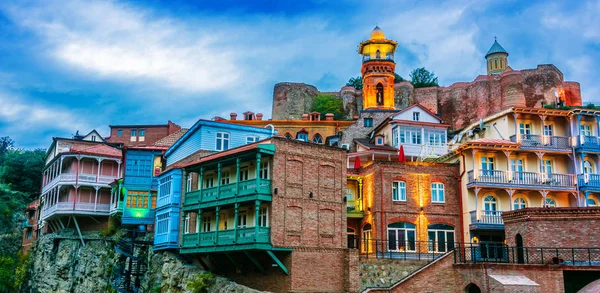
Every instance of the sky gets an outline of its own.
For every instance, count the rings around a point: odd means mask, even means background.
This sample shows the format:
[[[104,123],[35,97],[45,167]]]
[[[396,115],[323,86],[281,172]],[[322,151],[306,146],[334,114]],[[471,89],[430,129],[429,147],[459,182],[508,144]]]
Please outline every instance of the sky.
[[[69,137],[78,130],[84,134],[95,128],[103,135],[108,135],[108,125],[129,124],[165,124],[169,120],[189,128],[198,118],[228,117],[230,112],[252,111],[270,117],[273,88],[277,82],[300,82],[314,85],[321,91],[337,91],[352,77],[360,75],[361,58],[357,53],[357,45],[368,37],[377,24],[389,38],[398,42],[396,72],[406,79],[414,68],[424,67],[436,74],[441,85],[474,80],[477,76],[486,73],[484,56],[496,37],[509,54],[509,64],[514,69],[534,68],[539,64],[554,64],[562,71],[566,80],[580,82],[584,102],[600,102],[600,74],[597,69],[600,62],[600,0],[582,1],[359,1],[287,1],[283,0],[263,1],[195,1],[173,0],[125,1],[87,1],[67,0],[22,1],[0,0],[0,136],[10,136],[19,148],[47,148],[53,137]]]

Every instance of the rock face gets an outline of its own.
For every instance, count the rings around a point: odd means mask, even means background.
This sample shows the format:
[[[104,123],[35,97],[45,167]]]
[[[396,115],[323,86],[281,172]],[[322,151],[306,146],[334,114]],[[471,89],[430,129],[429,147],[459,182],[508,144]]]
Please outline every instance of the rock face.
[[[300,120],[302,115],[302,114],[309,113],[312,105],[313,99],[319,93],[316,87],[301,83],[280,83],[276,84],[274,88],[273,99],[272,120]]]
[[[111,287],[109,282],[112,270],[117,261],[118,255],[114,251],[114,240],[110,238],[105,239],[98,234],[85,236],[86,245],[84,247],[78,238],[69,236],[47,235],[38,239],[32,246],[30,254],[30,266],[28,270],[28,278],[22,291],[31,293],[54,292],[84,293],[95,292],[115,292]],[[206,272],[194,264],[183,260],[179,255],[171,252],[154,252],[150,249],[148,256],[149,268],[144,278],[140,292],[175,293],[192,292],[188,287],[189,281],[196,279],[198,275]],[[238,284],[227,279],[216,276],[215,283],[209,292],[225,292],[256,293],[261,292]]]

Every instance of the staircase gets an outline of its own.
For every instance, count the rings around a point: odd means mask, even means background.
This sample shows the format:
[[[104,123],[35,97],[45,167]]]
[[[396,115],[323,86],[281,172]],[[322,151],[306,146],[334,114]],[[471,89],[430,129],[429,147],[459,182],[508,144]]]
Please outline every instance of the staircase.
[[[148,269],[148,266],[146,262],[147,256],[147,252],[151,243],[150,241],[137,240],[136,238],[144,236],[145,232],[140,232],[136,230],[131,230],[124,234],[117,242],[114,247],[114,249],[120,256],[119,262],[114,266],[110,282],[111,286],[119,293],[127,293],[138,292],[141,282],[141,281]]]

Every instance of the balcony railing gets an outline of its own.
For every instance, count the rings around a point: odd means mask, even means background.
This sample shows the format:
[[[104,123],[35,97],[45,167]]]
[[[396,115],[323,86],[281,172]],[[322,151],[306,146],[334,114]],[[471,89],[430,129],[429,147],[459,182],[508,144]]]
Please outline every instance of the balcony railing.
[[[583,135],[576,137],[577,145],[578,148],[583,148],[593,150],[600,150],[600,137],[594,136],[586,136]]]
[[[208,247],[226,245],[250,244],[253,243],[270,243],[270,227],[250,227],[243,228],[215,231],[205,232],[201,232],[199,238],[197,233],[189,233],[183,235],[183,239],[182,248]],[[258,235],[256,232],[258,229]]]
[[[470,211],[471,219],[471,223],[476,224],[474,223],[489,224],[503,224],[502,213],[502,211],[495,211],[483,210],[478,212],[476,211]]]
[[[187,205],[234,198],[237,197],[250,195],[258,193],[271,194],[271,179],[259,179],[258,184],[256,178],[248,180],[242,181],[238,183],[232,183],[223,185],[216,187],[204,188],[201,190],[186,192],[184,204]]]
[[[578,185],[581,187],[595,187],[600,188],[600,174],[578,174],[577,177]]]
[[[362,200],[347,200],[346,204],[348,213],[349,212],[362,212]]]
[[[536,135],[530,134],[521,134],[517,135],[510,136],[510,140],[513,142],[517,142],[518,137],[522,148],[537,149],[569,149],[571,146],[569,137],[555,136]]]
[[[42,211],[42,219],[45,219],[55,214],[66,214],[71,213],[75,214],[79,213],[92,214],[98,214],[102,215],[104,214],[108,215],[110,208],[110,204],[106,204],[84,203],[79,202],[75,203],[71,202],[59,202],[55,204]]]
[[[477,174],[472,171],[468,171],[468,185],[478,185],[527,186],[533,186],[563,188],[575,188],[575,176],[572,174],[561,174],[530,172],[517,172],[498,170],[477,170]]]
[[[98,176],[95,174],[78,174],[80,175],[69,173],[63,173],[58,176],[51,181],[43,187],[42,192],[43,194],[53,187],[59,182],[72,183],[78,182],[79,183],[93,183],[108,184],[112,182],[117,179],[117,176],[108,176],[102,175]]]
[[[600,248],[559,248],[537,247],[523,247],[509,246],[497,243],[462,243],[456,245],[455,252],[455,263],[473,263],[490,262],[497,263],[532,264],[551,264],[571,266],[600,266]]]

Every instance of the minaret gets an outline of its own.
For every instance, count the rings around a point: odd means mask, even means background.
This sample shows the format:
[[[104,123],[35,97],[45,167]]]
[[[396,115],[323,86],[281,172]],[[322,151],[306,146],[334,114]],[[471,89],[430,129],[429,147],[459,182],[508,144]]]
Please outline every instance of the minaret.
[[[361,42],[359,46],[358,53],[362,55],[363,60],[361,72],[363,79],[363,110],[372,109],[391,110],[395,109],[394,100],[394,76],[395,68],[394,55],[397,45],[395,41],[386,39],[382,30],[377,25],[372,32],[369,40]]]
[[[495,41],[485,56],[487,63],[487,75],[499,74],[505,71],[508,66],[508,62],[507,58],[509,54],[497,41],[495,37]]]

